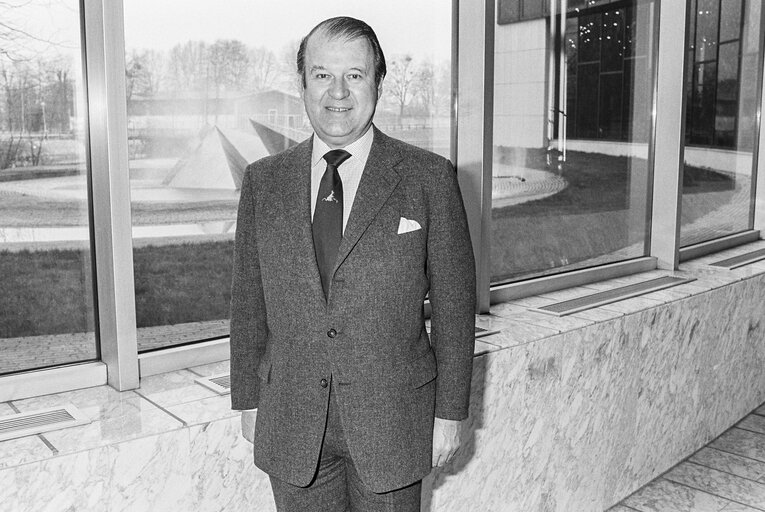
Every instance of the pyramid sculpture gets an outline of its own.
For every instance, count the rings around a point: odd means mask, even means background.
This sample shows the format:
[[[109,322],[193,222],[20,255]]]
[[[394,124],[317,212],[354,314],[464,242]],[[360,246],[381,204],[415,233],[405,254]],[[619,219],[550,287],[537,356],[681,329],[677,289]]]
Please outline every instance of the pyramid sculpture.
[[[224,133],[218,126],[204,128],[200,135],[200,141],[188,156],[181,158],[162,184],[176,188],[194,188],[239,190],[241,186],[245,168],[249,163],[268,155],[269,151],[255,131],[228,130]]]
[[[310,132],[302,132],[298,130],[285,128],[281,128],[281,132],[276,130],[275,127],[269,127],[250,118],[250,123],[261,140],[262,140],[270,154],[275,154],[287,149],[310,136]]]

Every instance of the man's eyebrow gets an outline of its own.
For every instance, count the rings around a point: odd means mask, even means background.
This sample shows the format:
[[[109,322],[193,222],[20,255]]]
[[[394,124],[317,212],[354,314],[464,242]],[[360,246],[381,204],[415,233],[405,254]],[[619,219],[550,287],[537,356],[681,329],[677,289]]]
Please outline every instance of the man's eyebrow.
[[[354,66],[348,69],[349,72],[357,72],[362,74],[367,73],[367,68],[365,67]],[[312,73],[316,71],[327,71],[327,68],[321,65],[314,65],[309,68],[309,73]]]

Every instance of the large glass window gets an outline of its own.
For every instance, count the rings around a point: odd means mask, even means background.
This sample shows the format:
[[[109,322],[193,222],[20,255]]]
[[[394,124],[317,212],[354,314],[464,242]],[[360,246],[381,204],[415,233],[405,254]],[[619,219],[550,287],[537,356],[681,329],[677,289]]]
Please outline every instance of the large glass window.
[[[0,5],[0,163],[0,374],[96,359],[95,329],[86,160],[85,117],[83,98],[79,2],[75,0],[5,0]]]
[[[511,23],[499,16],[495,34],[495,93],[491,273],[493,283],[508,282],[645,256],[648,250],[649,156],[655,41],[657,32],[655,3],[650,0],[568,2],[568,11],[560,17],[562,1],[544,9],[547,15]],[[499,0],[500,9],[516,0]]]
[[[753,199],[754,143],[757,132],[756,115],[760,94],[758,69],[761,64],[761,2],[753,0],[689,0],[689,30],[686,48],[686,117],[682,204],[681,245],[685,246],[752,229],[754,203]]]
[[[300,99],[294,57],[301,37],[326,16],[350,15],[367,21],[377,32],[389,65],[374,123],[386,133],[448,157],[450,153],[451,107],[451,3],[437,0],[418,2],[416,9],[403,0],[383,4],[340,1],[322,2],[319,15],[315,3],[307,0],[276,4],[240,0],[221,2],[206,0],[131,0],[125,2],[127,104],[136,299],[139,351],[228,335],[229,296],[236,211],[243,172],[248,163],[284,149],[310,136],[311,130]]]

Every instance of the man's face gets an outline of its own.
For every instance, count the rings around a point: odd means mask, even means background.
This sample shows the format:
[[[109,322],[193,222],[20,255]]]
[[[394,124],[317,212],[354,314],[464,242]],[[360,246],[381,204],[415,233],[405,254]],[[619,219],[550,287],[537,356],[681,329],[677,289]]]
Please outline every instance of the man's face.
[[[301,92],[307,114],[316,133],[327,145],[333,148],[344,147],[361,137],[371,125],[376,106],[381,90],[375,84],[374,59],[371,47],[365,39],[346,40],[342,38],[328,39],[324,33],[320,31],[311,36],[306,45],[305,60],[305,85]]]

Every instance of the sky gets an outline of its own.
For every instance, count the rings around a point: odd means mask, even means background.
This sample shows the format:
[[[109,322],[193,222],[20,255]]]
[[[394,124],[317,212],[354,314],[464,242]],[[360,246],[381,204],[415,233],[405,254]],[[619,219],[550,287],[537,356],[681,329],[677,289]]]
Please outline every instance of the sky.
[[[409,53],[438,61],[450,58],[451,0],[386,0],[382,1],[360,0],[124,0],[126,48],[151,48],[165,50],[188,40],[202,40],[213,43],[216,39],[237,39],[250,46],[265,46],[278,53],[292,41],[298,40],[320,21],[331,16],[348,15],[368,22],[376,32],[386,55]]]
[[[42,53],[47,55],[56,54],[79,56],[80,39],[79,24],[79,12],[77,0],[7,0],[0,3],[0,19],[3,25],[0,31],[0,48],[7,48],[14,57],[29,57]]]
[[[278,56],[290,45],[295,43],[320,21],[331,16],[347,15],[363,19],[375,29],[387,58],[407,53],[419,59],[428,59],[437,62],[449,59],[451,50],[451,1],[446,0],[143,0],[123,0],[126,43],[126,49],[147,49],[168,50],[177,44],[192,40],[202,40],[211,43],[218,39],[237,39],[249,46],[266,46]],[[32,40],[23,37],[18,42],[26,53],[68,53],[78,60],[80,42],[78,0],[8,0],[0,3],[0,19],[34,36]]]

